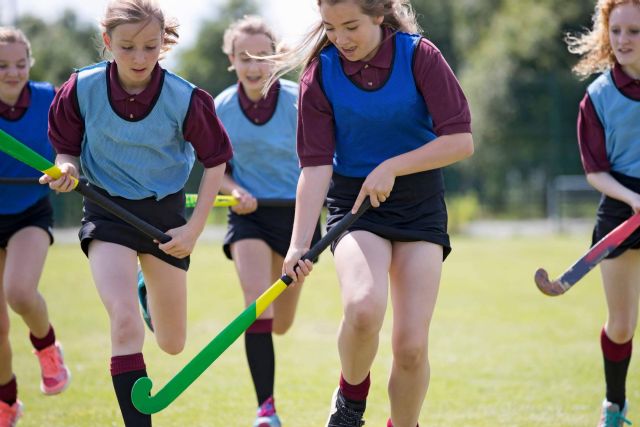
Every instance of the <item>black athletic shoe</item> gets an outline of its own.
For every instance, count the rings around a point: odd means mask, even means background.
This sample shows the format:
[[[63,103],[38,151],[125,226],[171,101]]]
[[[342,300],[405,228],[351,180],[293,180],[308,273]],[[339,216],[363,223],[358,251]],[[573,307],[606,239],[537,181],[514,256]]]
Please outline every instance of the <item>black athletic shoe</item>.
[[[337,387],[333,394],[331,406],[331,410],[326,427],[362,427],[365,423],[363,419],[364,407],[360,410],[347,406],[346,400],[338,388]]]

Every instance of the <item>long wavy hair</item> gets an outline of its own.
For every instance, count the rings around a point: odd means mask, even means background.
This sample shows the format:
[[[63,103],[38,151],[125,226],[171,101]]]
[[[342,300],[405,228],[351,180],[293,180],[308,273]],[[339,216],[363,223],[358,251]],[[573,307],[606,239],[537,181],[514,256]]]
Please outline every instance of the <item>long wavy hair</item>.
[[[274,72],[265,85],[265,92],[279,78],[285,74],[300,67],[306,68],[320,53],[326,47],[331,43],[328,38],[322,22],[320,21],[305,35],[300,43],[284,53],[271,56],[267,58],[274,62]],[[410,33],[421,33],[421,29],[418,24],[415,13],[408,0],[317,0],[317,7],[324,3],[331,5],[342,3],[351,2],[359,6],[364,14],[371,17],[384,17],[381,25],[390,28],[395,31],[400,31]]]
[[[582,78],[585,78],[592,74],[602,72],[613,67],[616,61],[614,53],[611,47],[609,35],[609,21],[611,13],[616,7],[626,4],[631,4],[640,7],[640,0],[598,0],[596,4],[594,13],[592,17],[593,25],[592,29],[584,33],[577,35],[569,34],[565,37],[569,52],[582,56],[580,60],[572,69],[574,73]]]

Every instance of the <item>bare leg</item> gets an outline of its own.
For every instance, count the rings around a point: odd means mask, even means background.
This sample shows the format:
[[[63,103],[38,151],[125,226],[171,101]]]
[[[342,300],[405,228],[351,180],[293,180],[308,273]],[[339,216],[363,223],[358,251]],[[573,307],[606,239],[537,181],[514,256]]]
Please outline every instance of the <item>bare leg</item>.
[[[379,332],[383,323],[388,295],[388,272],[391,259],[391,244],[386,240],[366,231],[355,231],[345,236],[339,243],[335,251],[335,262],[341,288],[344,315],[339,329],[338,346],[343,377],[350,384],[357,385],[366,379],[377,351],[379,342]]]
[[[26,227],[15,233],[10,239],[7,247],[4,271],[4,289],[7,302],[14,311],[22,317],[30,331],[36,338],[42,338],[49,332],[50,324],[47,308],[44,298],[38,291],[38,287],[50,241],[49,235],[42,229],[38,227]]]
[[[178,354],[183,350],[186,339],[186,271],[171,265],[149,254],[140,254],[140,260],[147,287],[149,308],[153,316],[154,328],[156,340],[161,349],[170,354]]]
[[[430,373],[428,359],[428,332],[437,296],[442,268],[442,246],[424,242],[395,242],[393,246],[393,259],[390,270],[393,311],[393,323],[392,344],[394,357],[388,387],[391,406],[391,416],[395,427],[416,427],[429,382]]]

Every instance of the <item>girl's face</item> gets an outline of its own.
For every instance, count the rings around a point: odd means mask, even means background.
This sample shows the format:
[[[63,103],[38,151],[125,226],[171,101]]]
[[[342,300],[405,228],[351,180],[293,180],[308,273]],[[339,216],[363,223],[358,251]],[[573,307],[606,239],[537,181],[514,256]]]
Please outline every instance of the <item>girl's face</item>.
[[[0,43],[0,100],[9,105],[14,105],[17,101],[23,88],[29,79],[30,59],[27,54],[27,50],[25,45],[21,43]]]
[[[640,6],[630,3],[626,3],[615,7],[612,11],[609,18],[609,35],[611,47],[616,58],[625,72],[635,79],[640,79]]]
[[[103,40],[106,47],[112,54],[118,67],[118,76],[123,87],[127,92],[134,94],[142,92],[151,80],[151,74],[159,58],[162,45],[162,31],[159,21],[154,18],[149,21],[123,24],[119,25],[112,30],[111,34],[103,33]]]
[[[266,34],[253,34],[239,33],[234,41],[233,52],[229,57],[230,63],[234,68],[238,79],[241,83],[250,99],[257,101],[261,96],[261,91],[263,86],[270,74],[271,69],[271,65],[266,61],[253,58],[250,56],[264,56],[274,54],[272,41]]]
[[[350,0],[331,5],[327,2],[320,3],[320,12],[328,39],[335,45],[346,59],[350,61],[368,61],[375,55],[381,42],[382,34],[380,26],[384,20],[383,16],[373,17],[364,14],[359,5]]]

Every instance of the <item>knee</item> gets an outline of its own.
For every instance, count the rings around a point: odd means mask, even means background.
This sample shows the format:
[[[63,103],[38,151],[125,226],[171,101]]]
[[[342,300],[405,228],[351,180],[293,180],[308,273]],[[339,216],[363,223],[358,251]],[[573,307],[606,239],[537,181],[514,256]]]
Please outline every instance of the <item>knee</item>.
[[[277,335],[282,335],[286,333],[290,329],[293,324],[293,319],[282,319],[274,318],[273,323],[273,327],[272,332]]]
[[[361,302],[362,303],[352,304],[345,307],[345,323],[358,335],[369,335],[376,334],[380,331],[384,317],[384,310],[379,310],[372,304]]]
[[[127,345],[137,341],[143,342],[144,338],[144,331],[141,317],[137,311],[127,310],[115,310],[110,312],[111,322],[111,333],[114,346]]]
[[[21,314],[29,311],[33,305],[35,300],[35,292],[28,291],[23,288],[25,287],[17,286],[13,286],[9,288],[6,294],[7,302],[14,312]]]
[[[634,334],[635,330],[635,325],[631,322],[619,322],[613,323],[613,322],[608,325],[606,333],[609,339],[615,343],[620,344],[626,343],[631,340]]]
[[[170,337],[156,336],[157,343],[161,350],[168,354],[172,355],[176,355],[180,353],[184,350],[186,340],[184,336],[182,337]]]
[[[406,343],[400,345],[394,346],[393,351],[394,361],[395,365],[401,369],[411,371],[415,370],[423,366],[427,361],[427,348],[426,344],[416,343]]]
[[[8,342],[9,338],[10,328],[10,321],[8,316],[4,315],[0,317],[0,346],[4,343]]]

